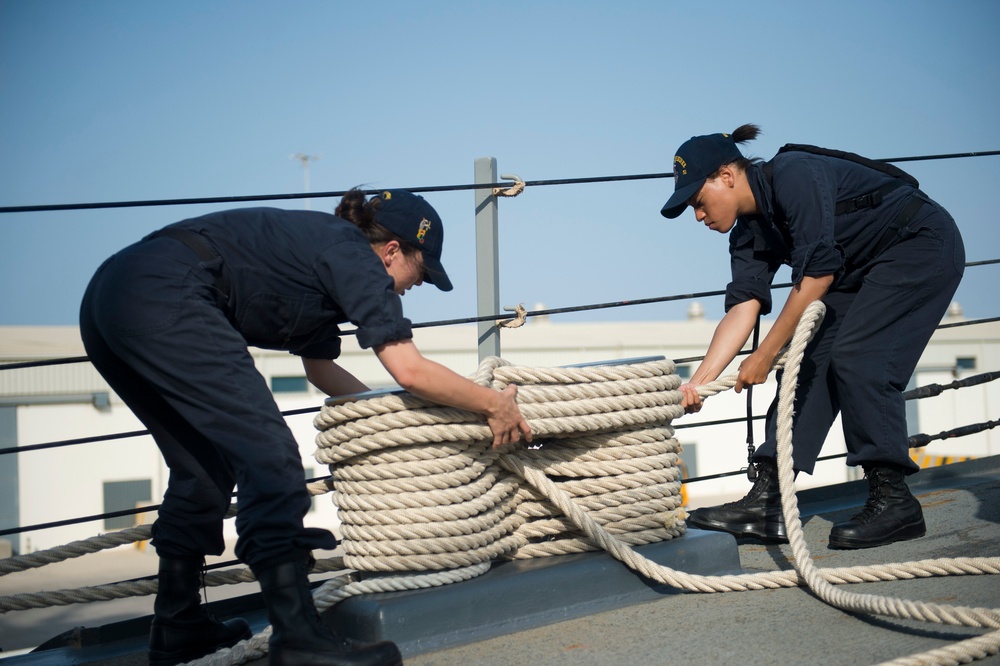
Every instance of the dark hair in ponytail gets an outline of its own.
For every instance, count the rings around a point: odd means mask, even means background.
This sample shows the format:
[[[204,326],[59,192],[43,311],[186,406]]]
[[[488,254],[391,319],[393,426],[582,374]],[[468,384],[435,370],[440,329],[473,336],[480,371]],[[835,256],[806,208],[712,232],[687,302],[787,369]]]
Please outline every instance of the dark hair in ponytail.
[[[380,209],[382,202],[380,198],[376,196],[366,200],[364,192],[358,188],[352,188],[342,198],[334,212],[336,216],[355,224],[365,235],[372,245],[381,245],[395,239],[399,243],[404,254],[409,255],[416,253],[418,249],[381,225],[376,220],[376,213]]]
[[[754,124],[745,124],[740,126],[730,134],[731,137],[736,144],[744,144],[755,139],[762,133],[760,127]],[[741,171],[746,172],[751,165],[761,161],[760,158],[753,158],[741,157],[719,167],[733,165]],[[718,177],[718,169],[708,178],[711,179]]]
[[[752,124],[743,124],[731,133],[734,143],[743,144],[749,141],[756,139],[761,133],[759,126]]]

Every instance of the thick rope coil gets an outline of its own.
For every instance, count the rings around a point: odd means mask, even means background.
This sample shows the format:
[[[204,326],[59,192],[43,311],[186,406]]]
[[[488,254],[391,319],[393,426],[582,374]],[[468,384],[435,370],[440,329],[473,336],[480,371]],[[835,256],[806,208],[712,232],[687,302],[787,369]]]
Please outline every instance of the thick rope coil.
[[[325,407],[315,421],[318,430],[316,460],[330,464],[341,521],[346,565],[365,571],[439,570],[502,558],[521,558],[592,550],[597,548],[540,495],[521,485],[509,465],[497,466],[498,453],[491,449],[492,434],[480,415],[396,395]],[[627,367],[609,365],[578,368],[519,368],[497,358],[483,363],[473,381],[499,389],[512,383],[519,384],[519,404],[536,437],[536,445],[512,455],[526,455],[559,480],[560,486],[594,510],[594,519],[632,544],[650,543],[682,534],[684,513],[680,506],[679,448],[668,422],[681,414],[679,384],[672,361],[659,361]],[[418,450],[433,447],[432,456],[418,454]],[[657,492],[641,492],[648,486]]]
[[[524,191],[525,183],[520,177],[514,174],[502,174],[500,178],[507,180],[513,180],[514,184],[510,188],[493,187],[492,192],[493,196],[512,197],[519,195]]]

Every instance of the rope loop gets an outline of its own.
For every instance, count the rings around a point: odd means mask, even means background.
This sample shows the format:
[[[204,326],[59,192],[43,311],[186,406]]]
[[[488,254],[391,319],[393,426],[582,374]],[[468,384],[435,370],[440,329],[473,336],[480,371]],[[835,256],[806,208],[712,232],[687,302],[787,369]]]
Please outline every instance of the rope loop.
[[[517,196],[523,192],[525,187],[525,183],[520,177],[515,174],[503,174],[500,178],[507,180],[513,180],[514,184],[508,188],[494,187],[492,191],[492,195],[499,197],[513,197]]]
[[[495,324],[498,328],[518,328],[522,326],[526,323],[527,313],[526,309],[523,304],[519,304],[514,308],[505,307],[505,311],[511,311],[515,313],[515,318],[496,320]]]

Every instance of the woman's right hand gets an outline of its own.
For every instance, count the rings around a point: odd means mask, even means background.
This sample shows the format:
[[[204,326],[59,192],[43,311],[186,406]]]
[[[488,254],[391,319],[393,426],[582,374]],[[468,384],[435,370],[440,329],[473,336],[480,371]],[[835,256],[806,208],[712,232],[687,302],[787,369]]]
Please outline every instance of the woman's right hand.
[[[687,383],[680,386],[679,389],[683,395],[683,400],[681,404],[684,408],[685,413],[695,413],[701,410],[702,406],[702,399],[697,390],[698,384]]]
[[[488,422],[494,436],[492,448],[497,449],[507,444],[518,443],[523,435],[527,442],[532,442],[532,433],[529,425],[522,415],[516,402],[517,385],[509,385],[503,391],[495,393],[498,399],[496,405],[487,415]]]

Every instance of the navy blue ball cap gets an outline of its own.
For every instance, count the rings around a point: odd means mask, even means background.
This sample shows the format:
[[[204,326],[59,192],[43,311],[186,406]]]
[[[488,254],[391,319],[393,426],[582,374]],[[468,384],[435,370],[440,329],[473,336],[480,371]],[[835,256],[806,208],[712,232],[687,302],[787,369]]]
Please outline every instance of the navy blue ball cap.
[[[662,208],[661,213],[664,217],[672,219],[678,217],[688,205],[688,201],[697,193],[711,175],[722,166],[733,162],[744,157],[730,134],[719,133],[693,137],[679,147],[673,161],[673,169],[675,180],[675,190],[673,194]]]
[[[381,204],[376,213],[376,221],[411,245],[422,251],[424,265],[427,271],[427,281],[444,291],[452,290],[453,286],[441,262],[444,234],[441,219],[433,207],[422,197],[405,190],[388,190],[378,194]]]

